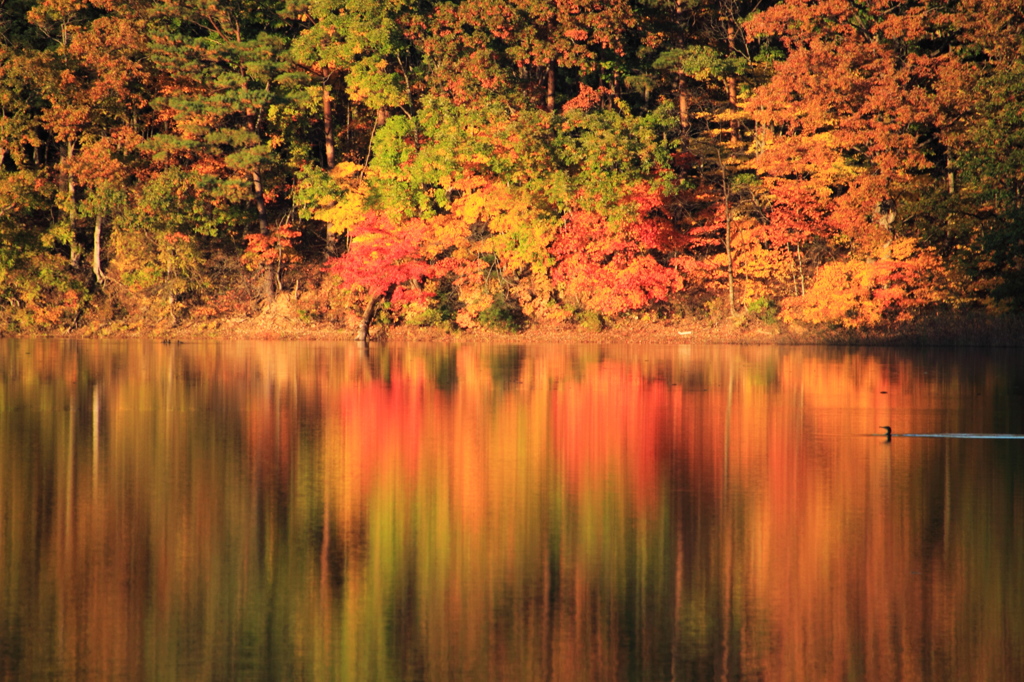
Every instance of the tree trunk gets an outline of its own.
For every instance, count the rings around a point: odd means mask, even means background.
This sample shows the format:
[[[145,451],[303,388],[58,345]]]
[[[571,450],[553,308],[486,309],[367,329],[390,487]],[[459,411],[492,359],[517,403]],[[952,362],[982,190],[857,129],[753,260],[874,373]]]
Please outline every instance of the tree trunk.
[[[389,115],[386,107],[381,107],[377,109],[374,126],[371,130],[365,158],[363,163],[364,171],[369,165],[372,154],[372,147],[375,134],[378,129],[385,125]],[[360,177],[363,177],[361,172]]]
[[[329,77],[324,82],[322,88],[323,129],[325,142],[325,167],[329,171],[335,167],[335,153],[333,123],[332,92],[332,87]],[[325,253],[329,257],[335,255],[337,250],[337,235],[327,228],[326,235]]]
[[[76,240],[77,204],[76,198],[77,186],[73,177],[62,171],[58,181],[61,186],[66,186],[68,192],[67,209],[66,214],[70,233],[69,238],[69,260],[72,267],[77,269],[83,251]],[[74,141],[67,141],[66,150],[61,161],[70,163],[75,151],[75,145]],[[64,162],[60,165],[64,168]]]
[[[800,293],[801,296],[806,295],[804,269],[804,261],[801,247],[798,244],[797,249],[799,271]]]
[[[799,267],[796,255],[796,248],[791,244],[786,247],[791,258],[792,276],[793,296],[800,296],[799,273]]]
[[[365,343],[369,342],[369,332],[376,309],[381,297],[380,295],[373,295],[369,300],[365,308],[361,322],[356,334],[355,339],[360,342]]]
[[[93,238],[92,270],[98,284],[102,285],[105,281],[105,277],[101,267],[101,245],[102,223],[102,215],[97,215],[95,219]]]
[[[738,79],[735,74],[731,74],[726,78],[727,92],[730,106],[733,111],[738,110]],[[734,118],[730,121],[731,142],[738,143],[740,140],[739,121]],[[730,24],[727,28],[727,39],[730,52],[735,49],[735,27]]]
[[[734,261],[731,243],[732,239],[731,212],[729,198],[729,191],[727,173],[724,163],[719,154],[719,161],[721,168],[723,187],[723,201],[725,224],[725,248],[727,257],[728,273],[728,286],[729,304],[730,312],[735,312],[735,293],[734,270]]]
[[[265,235],[269,235],[269,226],[267,218],[261,176],[258,170],[253,170],[251,174],[254,202],[257,212],[260,234]]]
[[[255,168],[251,173],[254,201],[257,211],[260,235],[269,236],[270,232],[263,192],[261,175]],[[271,299],[276,295],[277,270],[278,266],[277,261],[264,265],[263,280],[263,293],[266,298]]]
[[[77,205],[75,196],[77,189],[75,182],[69,178],[68,182],[69,200],[68,220],[70,233],[69,252],[69,259],[72,267],[77,269],[79,265],[83,249],[76,240]]]
[[[335,154],[333,124],[332,101],[332,88],[329,79],[325,79],[322,88],[322,99],[323,127],[325,142],[325,165],[328,170],[332,169],[335,165]]]
[[[679,119],[682,131],[682,136],[684,139],[689,137],[691,124],[691,120],[688,95],[684,83],[684,79],[680,75],[678,87],[678,94],[677,98]]]
[[[894,231],[892,227],[897,217],[895,209],[895,205],[891,200],[885,199],[878,204],[875,210],[880,229],[892,235]]]
[[[555,108],[555,87],[556,67],[553,62],[547,66],[546,81],[546,111],[553,112]]]
[[[738,78],[734,75],[727,76],[727,91],[730,104],[732,110],[736,111],[738,107]],[[731,141],[737,144],[740,140],[739,121],[734,118],[729,120]]]
[[[684,140],[689,138],[691,123],[691,119],[685,77],[683,73],[678,72],[677,95],[678,114],[681,127],[681,136]],[[675,5],[675,14],[681,22],[684,9],[683,0],[676,0]]]
[[[367,304],[359,327],[356,334],[355,339],[365,344],[369,341],[370,335],[370,330],[379,305],[382,300],[390,300],[397,287],[397,284],[392,284],[382,293],[372,295]]]

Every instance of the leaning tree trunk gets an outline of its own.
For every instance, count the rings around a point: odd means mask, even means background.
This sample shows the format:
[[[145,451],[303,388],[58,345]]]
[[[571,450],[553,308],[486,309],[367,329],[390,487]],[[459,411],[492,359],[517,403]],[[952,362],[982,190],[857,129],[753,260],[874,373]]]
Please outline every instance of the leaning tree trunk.
[[[381,295],[373,295],[369,300],[365,308],[361,322],[356,334],[355,339],[360,342],[365,343],[369,341],[369,332],[372,321],[376,313],[377,305],[381,299]]]
[[[355,339],[360,342],[365,343],[369,341],[370,335],[370,330],[379,305],[382,300],[389,300],[396,289],[396,285],[392,284],[385,292],[372,295],[366,305],[361,322],[356,334]]]

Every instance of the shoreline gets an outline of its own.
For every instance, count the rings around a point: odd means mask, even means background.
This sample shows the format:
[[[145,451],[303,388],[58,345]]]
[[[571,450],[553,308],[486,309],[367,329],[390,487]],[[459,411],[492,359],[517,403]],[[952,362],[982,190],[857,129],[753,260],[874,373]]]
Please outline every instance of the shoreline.
[[[566,323],[532,324],[520,331],[510,332],[485,329],[451,330],[440,327],[397,326],[385,329],[374,326],[370,342],[539,344],[544,343],[598,343],[766,345],[875,346],[1024,347],[1024,316],[987,314],[972,312],[961,314],[944,313],[919,318],[915,321],[867,330],[815,328],[809,329],[778,322],[767,322],[740,315],[718,321],[694,318],[662,320],[620,319],[599,330]],[[358,343],[354,338],[356,329],[305,319],[291,306],[277,302],[253,315],[158,323],[143,321],[120,320],[113,322],[87,321],[76,329],[37,334],[14,334],[9,338],[125,339],[145,339],[180,342],[214,340],[254,340],[339,341]]]

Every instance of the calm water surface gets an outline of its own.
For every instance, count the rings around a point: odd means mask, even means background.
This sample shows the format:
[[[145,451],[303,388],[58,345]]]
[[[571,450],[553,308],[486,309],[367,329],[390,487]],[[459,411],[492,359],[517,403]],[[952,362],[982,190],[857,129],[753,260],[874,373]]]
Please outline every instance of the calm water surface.
[[[883,424],[897,432],[1024,433],[1024,362],[1021,351],[978,351],[670,346],[388,346],[273,342],[179,344],[0,340],[0,679],[267,680],[1024,680],[1024,441],[878,437]]]

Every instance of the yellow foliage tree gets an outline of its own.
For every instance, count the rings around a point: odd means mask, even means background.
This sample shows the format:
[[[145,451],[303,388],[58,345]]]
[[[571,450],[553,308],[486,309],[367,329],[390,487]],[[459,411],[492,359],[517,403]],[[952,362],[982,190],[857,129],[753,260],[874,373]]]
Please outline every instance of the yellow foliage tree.
[[[818,269],[805,296],[785,298],[782,307],[782,319],[789,321],[830,324],[851,328],[872,327],[884,321],[902,322],[910,320],[915,312],[945,299],[947,278],[941,261],[931,249],[920,248],[915,239],[903,238],[877,248],[869,259],[854,259],[829,263]]]

